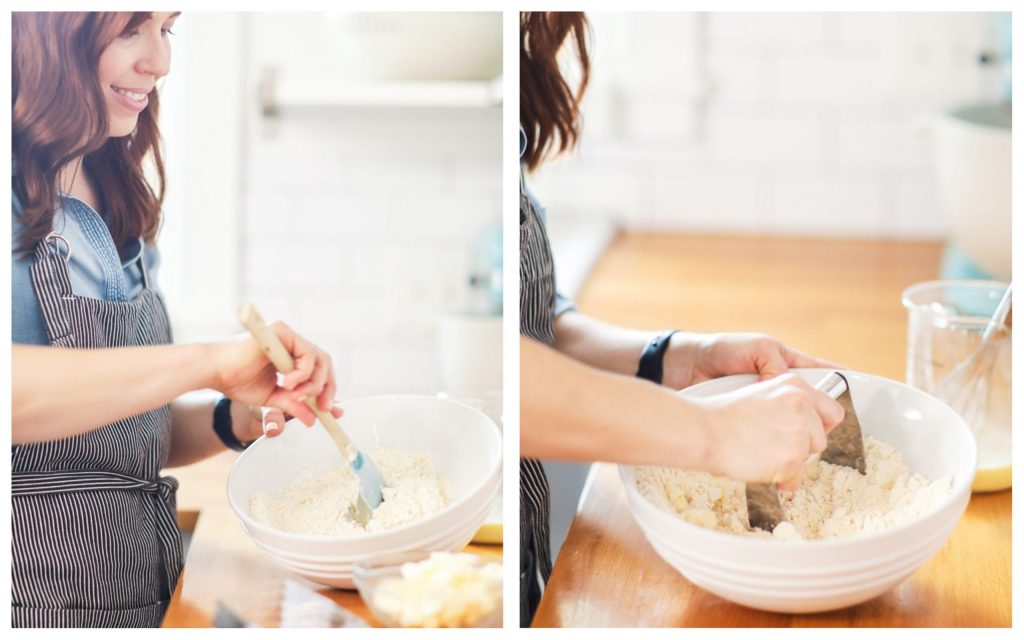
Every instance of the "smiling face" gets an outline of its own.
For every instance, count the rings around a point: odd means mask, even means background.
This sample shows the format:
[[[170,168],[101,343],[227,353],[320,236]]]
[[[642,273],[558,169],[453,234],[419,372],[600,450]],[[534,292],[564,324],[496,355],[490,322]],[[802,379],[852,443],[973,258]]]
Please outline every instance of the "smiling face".
[[[170,71],[170,31],[179,13],[156,12],[142,24],[129,28],[104,49],[100,56],[98,74],[100,84],[105,100],[110,128],[108,136],[115,137],[127,136],[135,130],[139,114],[148,106],[150,93],[154,90],[157,81]]]

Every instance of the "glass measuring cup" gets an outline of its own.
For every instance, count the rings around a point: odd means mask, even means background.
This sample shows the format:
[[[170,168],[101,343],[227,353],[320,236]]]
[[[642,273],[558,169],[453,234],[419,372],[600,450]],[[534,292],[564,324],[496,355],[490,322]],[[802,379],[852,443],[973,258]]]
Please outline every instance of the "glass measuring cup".
[[[980,346],[982,333],[1008,285],[995,281],[973,280],[946,280],[919,283],[907,288],[902,295],[902,301],[909,314],[906,376],[908,384],[931,393],[947,374],[967,358]],[[979,483],[989,482],[1002,483],[982,477],[982,470],[1009,467],[1011,463],[1011,330],[1004,326],[992,339],[998,341],[998,352],[989,375],[988,396],[976,423],[969,425],[978,441],[979,459],[979,476],[975,483],[975,490],[996,489],[1004,486],[979,487]]]

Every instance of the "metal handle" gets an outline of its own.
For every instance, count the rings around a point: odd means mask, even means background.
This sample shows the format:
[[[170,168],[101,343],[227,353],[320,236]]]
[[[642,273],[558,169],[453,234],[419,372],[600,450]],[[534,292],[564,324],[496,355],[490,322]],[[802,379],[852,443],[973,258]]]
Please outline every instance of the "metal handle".
[[[238,316],[241,323],[246,328],[263,350],[271,362],[282,374],[286,374],[295,369],[294,360],[276,334],[266,323],[261,316],[251,304],[246,304],[241,309]],[[307,397],[304,402],[312,411],[334,441],[345,457],[350,461],[355,459],[357,452],[351,441],[345,434],[340,425],[331,413],[320,410],[316,402],[316,398]]]
[[[996,331],[1002,328],[1011,309],[1011,296],[1012,282],[1007,288],[1003,295],[987,325],[982,335],[982,343],[987,343],[992,337]]]
[[[814,388],[825,393],[830,396],[833,400],[837,400],[841,395],[849,389],[849,384],[845,377],[837,372],[833,371],[816,384]]]

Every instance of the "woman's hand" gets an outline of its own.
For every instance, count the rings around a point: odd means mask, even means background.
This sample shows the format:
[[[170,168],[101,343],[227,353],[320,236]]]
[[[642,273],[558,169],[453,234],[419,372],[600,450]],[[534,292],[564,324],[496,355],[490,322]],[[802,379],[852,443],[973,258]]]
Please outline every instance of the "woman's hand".
[[[709,467],[713,473],[749,482],[772,482],[787,490],[796,490],[802,478],[804,463],[809,454],[823,452],[827,443],[827,434],[840,423],[844,415],[842,406],[823,392],[816,390],[796,374],[785,374],[731,392],[705,398],[689,399],[708,409],[711,441]]]
[[[663,384],[677,390],[707,380],[728,375],[752,373],[758,374],[761,380],[767,380],[786,372],[792,367],[827,368],[845,368],[840,365],[813,357],[788,347],[773,337],[757,333],[720,333],[712,334],[676,333],[672,337],[664,362]]]
[[[255,440],[263,435],[273,438],[283,433],[285,423],[291,418],[279,409],[270,407],[264,408],[249,405],[239,402],[231,402],[232,427],[235,436],[241,443],[247,443]],[[343,411],[340,407],[334,406],[330,410],[334,417],[339,418],[343,415]]]
[[[281,321],[269,325],[293,358],[295,368],[279,380],[276,369],[253,339],[247,335],[238,336],[235,340],[211,344],[211,363],[214,372],[211,386],[239,403],[260,407],[273,407],[294,416],[307,425],[314,424],[315,415],[304,402],[304,398],[315,398],[320,411],[328,411],[333,407],[336,383],[331,359],[329,355],[297,334]]]

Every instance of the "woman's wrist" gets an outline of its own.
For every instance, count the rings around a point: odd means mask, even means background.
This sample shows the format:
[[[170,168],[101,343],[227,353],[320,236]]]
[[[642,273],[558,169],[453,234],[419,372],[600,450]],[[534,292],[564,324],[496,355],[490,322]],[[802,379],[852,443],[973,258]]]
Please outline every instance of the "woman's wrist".
[[[675,390],[682,389],[690,385],[694,377],[694,370],[696,358],[696,337],[694,333],[676,332],[671,337],[669,347],[664,357],[663,370],[663,377],[661,384]]]
[[[664,387],[656,388],[663,396],[657,403],[652,405],[657,407],[656,413],[645,427],[650,433],[647,444],[647,455],[651,464],[706,471],[711,468],[715,446],[711,416],[706,408],[688,398],[683,398]]]
[[[218,342],[211,342],[207,343],[198,343],[194,344],[198,357],[202,359],[201,372],[205,388],[215,389],[222,392],[225,385],[223,377],[224,373],[221,361],[224,348],[224,343]]]

